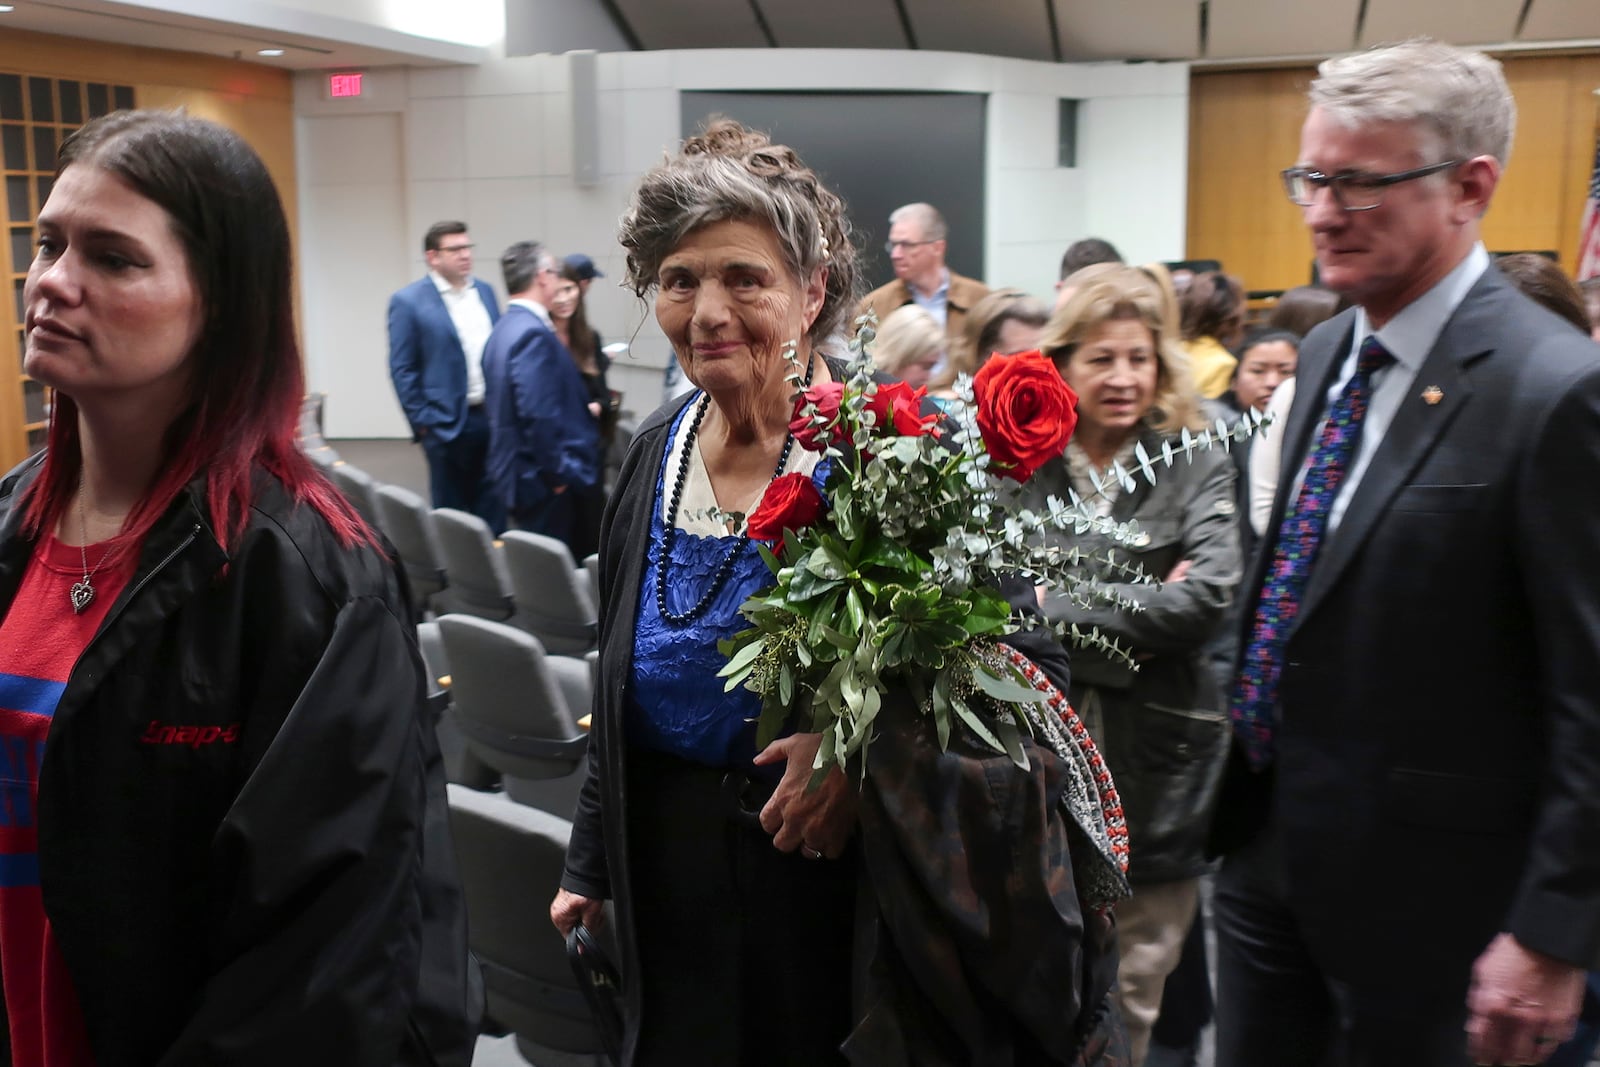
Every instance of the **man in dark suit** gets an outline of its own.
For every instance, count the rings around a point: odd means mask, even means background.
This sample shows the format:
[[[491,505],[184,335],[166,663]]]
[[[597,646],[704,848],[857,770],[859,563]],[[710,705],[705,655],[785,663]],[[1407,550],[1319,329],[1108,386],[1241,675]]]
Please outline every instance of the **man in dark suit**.
[[[1284,179],[1312,234],[1322,281],[1357,305],[1311,333],[1301,350],[1297,394],[1283,432],[1283,462],[1273,516],[1242,598],[1243,649],[1232,705],[1236,738],[1212,841],[1228,857],[1217,881],[1219,1063],[1232,1067],[1542,1063],[1574,1025],[1587,968],[1600,966],[1600,569],[1593,561],[1600,523],[1600,348],[1513,290],[1490,265],[1478,232],[1508,154],[1516,112],[1498,63],[1482,55],[1417,40],[1325,62],[1312,88],[1298,162]]]
[[[431,226],[423,242],[429,274],[392,295],[388,308],[389,364],[395,391],[417,441],[421,442],[428,464],[433,505],[477,513],[497,533],[505,527],[505,512],[485,477],[489,431],[481,351],[500,312],[491,286],[472,277],[472,246],[465,223],[448,220]]]
[[[596,490],[600,473],[599,420],[589,411],[589,394],[576,363],[552,329],[547,306],[560,280],[558,262],[537,242],[518,242],[505,251],[501,263],[509,296],[506,314],[497,322],[483,353],[489,400],[490,441],[488,467],[490,478],[515,527],[559,538],[572,548],[580,497]]]

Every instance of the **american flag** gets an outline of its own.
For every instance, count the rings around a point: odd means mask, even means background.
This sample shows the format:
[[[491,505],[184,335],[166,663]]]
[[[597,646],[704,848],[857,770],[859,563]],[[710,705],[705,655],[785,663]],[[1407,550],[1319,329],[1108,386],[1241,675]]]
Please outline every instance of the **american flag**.
[[[1597,144],[1582,222],[1577,278],[1581,281],[1600,275],[1600,129],[1597,129]]]

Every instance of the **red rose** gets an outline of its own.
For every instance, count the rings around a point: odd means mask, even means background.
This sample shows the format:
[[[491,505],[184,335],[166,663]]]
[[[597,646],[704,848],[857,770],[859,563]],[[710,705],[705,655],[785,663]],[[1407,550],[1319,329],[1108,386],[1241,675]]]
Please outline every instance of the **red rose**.
[[[1024,483],[1046,461],[1061,454],[1076,425],[1077,395],[1063,380],[1050,359],[1037,350],[992,358],[977,372],[973,386],[977,409],[976,419],[996,473]]]
[[[873,412],[875,419],[875,430],[878,436],[919,436],[933,431],[941,417],[936,413],[923,416],[921,410],[926,390],[920,387],[914,389],[902,381],[878,384],[876,393],[867,399],[865,410]]]
[[[842,383],[830,381],[810,387],[796,400],[794,420],[788,425],[797,442],[802,448],[819,452],[825,451],[830,439],[836,444],[843,440],[843,432],[838,420],[844,388]],[[805,407],[815,404],[816,414],[826,420],[821,426],[817,425],[812,416],[805,414]]]
[[[769,485],[756,509],[747,519],[747,534],[753,539],[767,541],[780,541],[785,529],[800,530],[812,525],[827,512],[827,503],[815,486],[810,475],[796,472],[777,477]]]

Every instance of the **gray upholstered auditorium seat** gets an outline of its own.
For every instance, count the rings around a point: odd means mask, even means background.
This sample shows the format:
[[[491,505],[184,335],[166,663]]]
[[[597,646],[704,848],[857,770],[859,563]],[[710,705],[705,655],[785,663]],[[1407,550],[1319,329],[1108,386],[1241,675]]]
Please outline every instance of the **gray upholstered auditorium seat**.
[[[435,599],[434,607],[437,612],[465,613],[493,620],[508,620],[514,615],[516,607],[502,554],[488,525],[479,517],[459,510],[440,508],[432,512],[436,542],[449,584]]]
[[[596,613],[587,577],[578,570],[566,545],[555,538],[527,531],[509,531],[502,537],[502,548],[516,606],[515,623],[538,637],[546,650],[559,655],[582,655],[595,647],[597,642]]]
[[[330,479],[368,523],[376,529],[382,528],[376,502],[376,492],[377,484],[367,472],[345,461],[337,461],[327,469]]]
[[[563,940],[550,922],[545,904],[555,895],[570,834],[571,822],[550,813],[521,805],[501,795],[448,786],[452,832],[469,915],[469,944],[482,965],[487,997],[488,1024],[517,1034],[519,1052],[539,1067],[601,1067],[601,1045],[587,1006],[567,962]],[[615,954],[604,927],[599,934],[614,960]]]
[[[446,586],[448,581],[435,535],[433,514],[423,498],[398,485],[386,484],[376,487],[375,504],[381,529],[393,545],[409,581],[419,612],[431,606],[433,600]]]
[[[446,615],[437,620],[451,669],[451,702],[467,751],[502,776],[511,798],[563,815],[572,812],[581,782],[588,737],[576,724],[576,717],[587,713],[591,666],[581,659],[547,656],[536,637],[513,626],[465,615]]]

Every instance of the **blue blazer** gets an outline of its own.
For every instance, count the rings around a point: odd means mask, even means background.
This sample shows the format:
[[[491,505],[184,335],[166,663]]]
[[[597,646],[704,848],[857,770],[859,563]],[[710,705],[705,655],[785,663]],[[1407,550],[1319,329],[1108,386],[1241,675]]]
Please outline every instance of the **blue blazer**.
[[[559,486],[572,491],[589,491],[599,483],[600,441],[597,419],[588,410],[589,395],[576,363],[551,329],[527,307],[511,304],[492,332],[483,356],[490,430],[488,477],[512,513],[529,512],[541,507]]]
[[[461,431],[467,415],[466,395],[468,378],[465,353],[450,315],[430,274],[398,291],[390,299],[387,315],[391,380],[415,437],[425,430],[442,442],[452,441]],[[499,308],[491,286],[475,278],[474,284],[493,324],[499,319]]]

